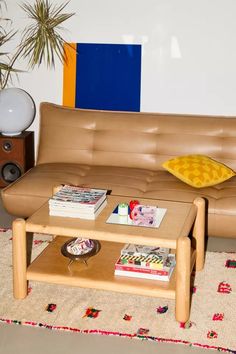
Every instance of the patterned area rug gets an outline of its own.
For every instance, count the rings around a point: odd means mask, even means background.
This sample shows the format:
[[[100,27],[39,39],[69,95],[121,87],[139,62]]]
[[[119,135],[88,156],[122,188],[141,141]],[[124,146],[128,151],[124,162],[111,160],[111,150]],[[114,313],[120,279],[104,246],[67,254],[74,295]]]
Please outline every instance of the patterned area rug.
[[[12,295],[12,274],[11,255],[12,249],[11,230],[0,230],[1,267],[0,280],[0,321],[4,323],[11,323],[85,333],[93,333],[107,335],[113,335],[164,342],[183,344],[190,346],[196,346],[225,352],[236,353],[236,337],[235,333],[236,323],[236,253],[219,253],[207,252],[204,270],[196,274],[193,289],[191,315],[189,323],[181,325],[174,320],[174,301],[169,300],[95,290],[32,282],[29,285],[29,294],[25,300],[15,300]],[[34,258],[50,241],[50,237],[46,240],[39,235],[34,235],[33,252]]]

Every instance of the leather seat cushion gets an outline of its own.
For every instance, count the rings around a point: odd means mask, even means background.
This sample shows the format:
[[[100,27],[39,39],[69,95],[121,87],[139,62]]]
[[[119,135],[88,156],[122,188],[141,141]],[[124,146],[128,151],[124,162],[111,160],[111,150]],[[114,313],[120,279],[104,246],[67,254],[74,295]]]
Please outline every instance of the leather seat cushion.
[[[2,191],[2,195],[4,206],[10,214],[22,217],[28,217],[44,203],[45,203],[52,193],[53,187],[62,184],[71,184],[112,190],[112,194],[129,196],[133,198],[138,197],[158,199],[175,200],[187,202],[192,202],[196,196],[202,196],[206,198],[208,202],[208,213],[209,213],[207,226],[209,235],[214,236],[235,237],[234,219],[236,215],[236,177],[218,185],[200,189],[196,189],[182,182],[166,171],[153,171],[144,169],[101,166],[94,166],[60,163],[49,163],[35,166],[22,177]]]

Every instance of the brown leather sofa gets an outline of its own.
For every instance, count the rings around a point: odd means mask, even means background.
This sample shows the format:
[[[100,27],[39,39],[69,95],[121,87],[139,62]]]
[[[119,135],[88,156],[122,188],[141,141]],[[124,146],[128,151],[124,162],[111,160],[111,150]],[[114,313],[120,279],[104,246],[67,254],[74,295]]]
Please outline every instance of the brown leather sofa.
[[[115,112],[72,109],[49,103],[41,103],[40,108],[40,133],[37,162],[35,166],[18,180],[7,187],[2,192],[3,203],[6,209],[10,214],[23,217],[27,217],[43,204],[52,193],[53,186],[63,183],[110,189],[113,194],[134,197],[160,198],[168,200],[191,201],[197,196],[204,196],[208,201],[208,214],[207,231],[209,236],[230,237],[236,237],[236,177],[212,187],[196,189],[182,182],[168,172],[164,170],[161,164],[171,157],[189,154],[204,154],[217,160],[236,170],[236,118],[224,117],[164,114]]]

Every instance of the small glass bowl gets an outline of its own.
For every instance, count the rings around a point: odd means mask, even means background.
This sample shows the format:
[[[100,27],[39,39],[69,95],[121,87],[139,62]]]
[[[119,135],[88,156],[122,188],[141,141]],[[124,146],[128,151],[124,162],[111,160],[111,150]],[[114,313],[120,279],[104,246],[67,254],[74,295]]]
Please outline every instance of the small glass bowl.
[[[92,247],[87,250],[89,251],[81,254],[75,254],[71,253],[68,251],[68,247],[71,243],[76,241],[77,239],[78,238],[73,238],[71,239],[62,245],[61,249],[61,253],[66,257],[70,259],[68,266],[68,267],[75,261],[81,261],[87,265],[87,260],[98,253],[101,247],[100,242],[96,240],[88,240],[91,242],[92,246]]]

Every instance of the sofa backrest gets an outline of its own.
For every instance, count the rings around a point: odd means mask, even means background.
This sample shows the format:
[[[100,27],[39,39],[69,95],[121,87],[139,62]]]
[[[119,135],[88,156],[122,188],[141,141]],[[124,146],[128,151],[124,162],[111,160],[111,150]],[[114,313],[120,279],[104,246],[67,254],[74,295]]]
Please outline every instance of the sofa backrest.
[[[236,170],[236,117],[224,117],[146,113],[98,111],[69,108],[49,103],[40,103],[40,132],[37,164],[49,163],[53,162],[76,163],[87,165],[117,166],[157,170],[162,169],[161,164],[171,157],[195,153],[202,154],[212,157]]]

